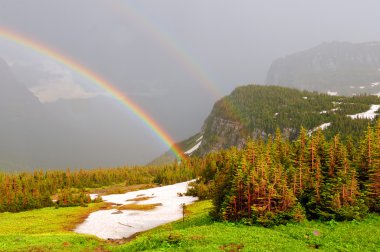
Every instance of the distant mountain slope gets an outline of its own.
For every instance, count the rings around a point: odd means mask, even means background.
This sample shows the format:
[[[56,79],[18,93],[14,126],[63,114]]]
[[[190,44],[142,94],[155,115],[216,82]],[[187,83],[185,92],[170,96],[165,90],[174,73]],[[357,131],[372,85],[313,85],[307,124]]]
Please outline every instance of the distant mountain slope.
[[[0,59],[0,171],[30,170],[38,168],[55,169],[105,167],[123,165],[128,162],[128,154],[137,147],[130,142],[137,142],[133,137],[139,133],[130,129],[128,117],[124,108],[116,105],[113,100],[105,96],[101,96],[90,99],[82,99],[62,100],[52,103],[41,104],[37,98],[27,89],[26,84],[17,81],[9,66],[4,60]],[[150,157],[149,153],[141,153],[141,159],[146,160]]]
[[[274,134],[278,127],[283,134],[292,139],[296,138],[302,125],[311,134],[319,128],[323,129],[329,138],[338,133],[344,138],[351,134],[355,139],[377,115],[380,105],[380,98],[376,96],[356,96],[352,97],[332,96],[315,92],[301,91],[289,88],[274,86],[267,86],[249,85],[236,88],[231,94],[216,102],[211,113],[205,121],[200,133],[179,144],[180,146],[186,142],[187,147],[184,151],[193,147],[197,147],[191,155],[203,155],[210,152],[234,146],[241,147],[248,138],[266,138],[270,134]],[[202,136],[201,143],[196,142]]]
[[[177,147],[183,151],[186,155],[191,156],[200,146],[202,142],[203,137],[202,133],[198,133],[194,135],[185,140],[178,143],[177,142]],[[147,164],[150,165],[160,165],[170,163],[174,161],[176,157],[172,151],[169,150],[149,163]]]
[[[327,92],[329,91],[336,92],[340,95],[350,95],[363,93],[374,94],[380,93],[380,42],[355,43],[341,42],[333,42],[329,43],[324,43],[316,47],[281,58],[273,62],[267,74],[266,83],[270,85],[277,85],[291,87],[313,91]]]

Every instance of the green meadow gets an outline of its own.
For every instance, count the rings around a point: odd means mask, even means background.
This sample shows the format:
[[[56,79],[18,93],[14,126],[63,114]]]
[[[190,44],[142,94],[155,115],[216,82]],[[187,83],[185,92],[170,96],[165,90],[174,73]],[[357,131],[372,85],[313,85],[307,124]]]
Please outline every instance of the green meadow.
[[[201,201],[188,206],[185,221],[180,220],[151,230],[138,235],[132,240],[113,243],[99,239],[93,236],[77,234],[71,231],[80,222],[91,212],[106,207],[103,203],[91,204],[87,207],[47,208],[17,213],[0,213],[0,251],[316,251],[380,251],[380,215],[371,215],[362,221],[337,222],[333,221],[327,222],[308,221],[269,228],[254,226],[248,226],[236,223],[222,223],[212,221],[208,214],[211,207],[210,201]]]
[[[77,234],[71,231],[77,224],[82,222],[86,218],[89,213],[106,206],[102,203],[91,204],[87,207],[66,207],[57,209],[53,207],[33,210],[17,213],[0,213],[0,251],[93,251],[101,248],[104,242],[93,236],[83,235]]]
[[[294,224],[289,224],[272,228],[267,228],[255,226],[248,226],[241,224],[213,222],[208,215],[211,205],[210,201],[200,201],[188,207],[188,215],[185,220],[185,222],[179,221],[159,227],[144,233],[130,242],[120,246],[108,247],[112,251],[316,251],[380,251],[380,216],[376,215],[372,215],[363,221],[359,222],[355,221],[345,222],[330,222],[324,223],[313,221]]]

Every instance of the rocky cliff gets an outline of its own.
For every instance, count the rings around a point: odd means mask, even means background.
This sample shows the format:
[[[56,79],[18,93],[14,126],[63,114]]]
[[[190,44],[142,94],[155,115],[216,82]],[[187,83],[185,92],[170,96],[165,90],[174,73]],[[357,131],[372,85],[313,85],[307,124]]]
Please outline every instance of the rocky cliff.
[[[273,62],[267,74],[266,83],[272,85],[278,85],[314,91],[337,93],[341,95],[352,95],[364,93],[371,94],[376,94],[380,93],[380,42],[355,43],[339,42],[332,42],[330,43],[324,43],[316,47],[281,58]]]

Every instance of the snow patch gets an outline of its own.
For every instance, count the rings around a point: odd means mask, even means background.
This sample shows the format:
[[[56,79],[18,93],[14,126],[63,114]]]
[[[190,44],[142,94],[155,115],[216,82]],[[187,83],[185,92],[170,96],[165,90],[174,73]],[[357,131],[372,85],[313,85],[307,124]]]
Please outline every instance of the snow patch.
[[[274,115],[275,118],[279,113],[277,111]]]
[[[332,113],[333,112],[340,110],[340,108],[339,107],[331,109]]]
[[[148,211],[126,210],[118,211],[114,209],[108,210],[102,210],[91,213],[85,221],[77,227],[74,231],[78,233],[91,234],[103,239],[120,239],[131,236],[136,233],[144,231],[158,226],[167,223],[180,219],[182,216],[182,211],[181,204],[189,204],[197,200],[197,197],[185,196],[179,196],[186,192],[190,181],[172,185],[153,188],[120,194],[109,195],[102,197],[104,201],[119,204],[148,204],[161,203],[163,206],[157,206],[155,209]],[[143,201],[135,202],[126,200],[136,198],[141,195],[150,196],[150,199]]]
[[[363,89],[365,88],[365,86],[361,86],[358,88]]]
[[[203,141],[199,141],[197,144],[190,149],[185,152],[184,153],[184,154],[189,155],[190,155],[196,150],[199,148],[202,142]]]
[[[319,126],[318,126],[313,129],[308,131],[308,135],[310,136],[311,134],[319,129],[324,130],[328,128],[331,124],[330,122],[328,123],[324,123]]]
[[[203,135],[199,137],[196,141],[197,142],[198,142],[203,139]]]
[[[372,85],[370,86],[374,87],[379,85],[380,83],[380,82],[374,82],[370,84]]]
[[[324,110],[320,112],[320,114],[324,114],[329,113],[325,110]]]
[[[331,96],[337,96],[338,94],[338,92],[331,91],[327,91],[327,94]]]
[[[360,113],[353,115],[346,115],[354,119],[368,119],[372,120],[376,117],[377,113],[375,113],[380,107],[380,105],[371,105],[370,109],[368,111]]]
[[[307,100],[309,98],[307,97],[303,97],[303,99]]]
[[[89,195],[91,199],[91,200],[95,200],[98,196],[98,194],[89,194]]]

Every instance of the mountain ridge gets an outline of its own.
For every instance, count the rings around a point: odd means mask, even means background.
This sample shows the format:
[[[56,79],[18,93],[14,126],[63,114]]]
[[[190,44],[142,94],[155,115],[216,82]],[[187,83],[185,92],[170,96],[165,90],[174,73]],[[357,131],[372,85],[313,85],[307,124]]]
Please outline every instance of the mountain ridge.
[[[197,145],[196,136],[203,136],[202,143],[191,154],[201,156],[211,152],[229,148],[233,146],[243,147],[248,139],[267,138],[273,136],[276,130],[280,129],[283,135],[291,140],[297,137],[302,126],[311,134],[319,128],[323,129],[327,137],[332,137],[339,132],[344,140],[350,135],[355,139],[366,129],[367,125],[373,123],[372,119],[377,115],[370,110],[372,105],[380,105],[380,97],[364,95],[350,97],[342,96],[333,96],[322,93],[297,90],[298,89],[277,86],[247,85],[238,87],[229,95],[224,97],[215,103],[212,111],[203,124],[200,133],[186,140],[186,148],[181,148],[184,152]],[[368,111],[368,119],[360,116],[353,116]],[[177,146],[184,146],[184,142],[179,142]],[[380,108],[376,106],[376,112]]]
[[[380,86],[378,85],[380,81],[380,42],[365,42],[361,43],[339,42],[326,42],[312,48],[291,54],[276,60],[272,63],[268,71],[265,83],[268,85],[277,85],[322,92],[337,92],[341,95],[350,95],[366,93],[369,94],[376,94],[380,92]]]

